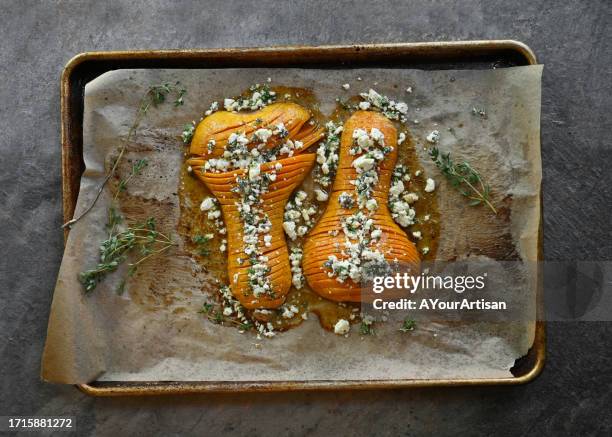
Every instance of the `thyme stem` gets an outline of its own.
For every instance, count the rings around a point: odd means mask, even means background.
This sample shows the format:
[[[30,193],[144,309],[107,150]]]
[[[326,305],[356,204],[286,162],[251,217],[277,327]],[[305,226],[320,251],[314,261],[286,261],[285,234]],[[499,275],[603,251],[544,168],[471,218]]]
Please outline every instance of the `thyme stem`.
[[[98,188],[95,197],[83,212],[78,216],[73,218],[62,225],[61,229],[71,226],[80,220],[91,211],[97,202],[110,178],[114,175],[119,164],[125,153],[128,144],[131,140],[151,105],[156,106],[165,101],[167,95],[173,92],[177,93],[177,98],[175,101],[175,107],[183,104],[183,97],[186,92],[184,88],[178,86],[178,81],[174,86],[167,83],[149,87],[140,100],[134,120],[121,146],[119,154],[112,167]]]
[[[480,173],[476,170],[467,162],[454,163],[449,153],[440,154],[438,147],[432,147],[429,153],[436,166],[455,188],[459,190],[461,194],[471,200],[470,205],[473,206],[484,204],[493,211],[494,215],[498,213],[490,200],[490,187],[484,182]],[[461,188],[462,184],[467,190]],[[476,187],[480,184],[480,188]]]

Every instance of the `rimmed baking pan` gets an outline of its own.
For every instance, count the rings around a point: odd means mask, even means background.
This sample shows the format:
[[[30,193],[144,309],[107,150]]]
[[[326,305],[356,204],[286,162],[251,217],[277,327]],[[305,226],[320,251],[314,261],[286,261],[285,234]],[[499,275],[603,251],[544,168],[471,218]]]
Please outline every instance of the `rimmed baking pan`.
[[[68,62],[61,77],[61,119],[63,212],[65,221],[72,219],[77,200],[81,176],[84,169],[82,144],[83,132],[83,101],[85,84],[110,70],[136,68],[242,68],[257,67],[352,68],[373,66],[430,69],[488,69],[537,64],[535,56],[529,47],[517,41],[499,40],[492,41],[435,42],[361,45],[323,46],[312,47],[302,46],[192,50],[93,52],[79,54]],[[178,394],[210,392],[366,389],[414,387],[479,385],[507,385],[522,384],[533,380],[542,370],[545,357],[545,322],[537,321],[534,343],[526,356],[516,361],[512,371],[513,377],[483,379],[417,379],[349,381],[280,381],[236,382],[226,381],[204,382],[173,382],[169,381],[149,382],[95,382],[78,386],[88,394],[98,396]],[[538,305],[542,305],[541,283],[538,292]],[[542,230],[540,224],[539,251],[541,259]],[[70,230],[65,229],[65,238]]]

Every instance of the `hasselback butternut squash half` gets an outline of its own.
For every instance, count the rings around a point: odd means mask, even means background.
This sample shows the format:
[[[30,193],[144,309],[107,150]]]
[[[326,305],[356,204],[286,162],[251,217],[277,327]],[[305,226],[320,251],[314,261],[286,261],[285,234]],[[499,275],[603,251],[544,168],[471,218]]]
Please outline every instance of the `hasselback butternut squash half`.
[[[366,111],[357,111],[345,123],[340,143],[340,151],[337,173],[329,198],[329,203],[326,210],[316,225],[307,236],[304,246],[302,265],[305,277],[311,289],[321,296],[331,300],[357,302],[362,300],[361,281],[390,273],[393,265],[409,265],[414,272],[419,268],[420,260],[414,244],[394,221],[388,206],[388,198],[393,172],[397,159],[397,131],[392,122],[378,112]]]
[[[227,253],[229,285],[232,294],[247,309],[277,308],[282,304],[291,286],[292,277],[288,250],[282,225],[284,209],[289,197],[309,172],[315,160],[315,154],[302,152],[323,137],[322,130],[308,122],[312,115],[304,108],[294,103],[277,103],[251,113],[217,112],[207,117],[197,126],[190,149],[192,157],[187,161],[196,177],[204,183],[219,202],[227,230]]]

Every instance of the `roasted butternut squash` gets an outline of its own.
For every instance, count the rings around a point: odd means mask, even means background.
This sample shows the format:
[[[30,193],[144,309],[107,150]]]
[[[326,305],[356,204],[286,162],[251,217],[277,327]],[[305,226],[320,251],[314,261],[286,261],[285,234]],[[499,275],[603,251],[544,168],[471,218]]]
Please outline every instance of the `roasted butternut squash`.
[[[316,225],[308,234],[305,242],[302,265],[305,277],[311,289],[321,296],[331,300],[357,302],[362,300],[361,280],[384,273],[384,269],[394,263],[409,264],[415,271],[421,262],[414,244],[394,221],[388,207],[388,198],[392,175],[397,159],[397,131],[392,122],[379,113],[370,111],[358,111],[347,120],[341,137],[338,169],[326,210]]]
[[[310,115],[306,109],[294,103],[281,103],[268,106],[258,111],[246,113],[217,112],[207,117],[197,126],[190,150],[193,156],[187,161],[196,177],[204,183],[219,202],[227,230],[227,252],[229,284],[232,294],[247,309],[276,308],[282,304],[291,286],[292,276],[290,268],[289,255],[282,224],[284,209],[290,195],[309,172],[315,160],[315,154],[302,152],[323,137],[322,130],[308,123]]]

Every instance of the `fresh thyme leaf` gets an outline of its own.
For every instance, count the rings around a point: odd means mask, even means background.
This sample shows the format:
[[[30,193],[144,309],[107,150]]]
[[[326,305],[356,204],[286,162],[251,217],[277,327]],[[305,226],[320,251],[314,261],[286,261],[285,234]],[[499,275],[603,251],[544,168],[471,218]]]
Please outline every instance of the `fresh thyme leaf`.
[[[132,169],[132,174],[134,175],[138,175],[141,173],[142,169],[148,165],[148,161],[145,159],[141,159],[134,163]]]
[[[188,124],[184,125],[183,132],[182,130],[181,138],[184,144],[189,144],[191,141],[193,137],[195,130],[195,125],[193,122]]]
[[[247,322],[241,323],[238,328],[243,331],[247,331],[251,330],[254,326],[253,326],[252,322],[248,321]]]
[[[145,159],[140,159],[133,164],[131,170],[129,174],[126,178],[119,181],[118,188],[118,192],[115,194],[114,201],[117,197],[118,193],[126,190],[128,184],[134,176],[140,175],[143,169],[148,165],[148,161]]]
[[[107,229],[111,230],[122,222],[122,218],[120,214],[118,214],[116,208],[115,208],[111,206],[109,209],[108,218]]]
[[[213,305],[209,303],[205,302],[202,307],[202,308],[199,312],[201,313],[210,314],[213,308]]]
[[[403,322],[402,326],[400,329],[400,331],[405,332],[413,331],[416,327],[416,323],[414,320],[410,319],[405,319]]]
[[[438,148],[434,146],[430,149],[429,154],[437,167],[452,185],[464,196],[470,199],[469,206],[475,206],[485,204],[496,214],[497,212],[490,200],[490,186],[484,182],[479,172],[466,162],[457,163],[453,162],[449,152],[441,154]]]
[[[184,102],[183,98],[187,91],[185,88],[180,88],[177,93],[177,96],[174,102],[174,106],[176,107],[181,106],[185,103]],[[179,84],[177,81],[177,85]]]
[[[202,256],[207,256],[211,253],[209,249],[206,244],[213,239],[213,234],[208,234],[204,235],[196,234],[192,239],[192,241],[197,247],[198,254]]]
[[[141,254],[141,258],[131,264],[128,270],[128,277],[133,276],[138,264],[152,256],[160,253],[175,245],[171,239],[155,230],[155,222],[151,217],[143,224],[137,224],[133,226],[129,226],[124,230],[118,230],[121,219],[114,208],[109,208],[109,222],[107,226],[110,230],[110,236],[100,244],[100,261],[95,268],[81,272],[78,277],[87,292],[92,291],[107,274],[115,271],[128,258],[128,254],[137,251]]]
[[[214,322],[218,324],[220,324],[223,322],[224,316],[223,318],[223,313],[220,311],[216,311],[214,315]]]
[[[362,335],[374,335],[375,333],[374,326],[373,328],[373,323],[367,323],[364,321],[362,321],[359,328],[359,333]]]

